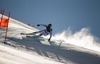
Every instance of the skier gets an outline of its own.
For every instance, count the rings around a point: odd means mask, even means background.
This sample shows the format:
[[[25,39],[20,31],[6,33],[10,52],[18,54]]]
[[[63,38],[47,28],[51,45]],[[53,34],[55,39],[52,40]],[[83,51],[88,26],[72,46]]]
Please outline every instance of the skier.
[[[44,25],[46,24],[37,24],[37,26],[42,26],[46,27],[46,29],[35,32],[27,34],[23,33],[20,34],[24,35],[33,35],[38,34],[37,38],[38,37],[39,37],[43,35],[45,36],[50,35],[49,39],[47,40],[50,41],[51,40],[52,34],[52,24]],[[29,36],[27,36],[27,37],[28,37]]]
[[[43,36],[42,35],[46,36],[50,34],[50,36],[48,40],[49,42],[51,40],[52,34],[52,24],[44,25],[46,24],[37,24],[37,26],[42,26],[46,27],[46,29],[36,32],[33,33],[37,34],[35,33],[40,33],[39,36]]]

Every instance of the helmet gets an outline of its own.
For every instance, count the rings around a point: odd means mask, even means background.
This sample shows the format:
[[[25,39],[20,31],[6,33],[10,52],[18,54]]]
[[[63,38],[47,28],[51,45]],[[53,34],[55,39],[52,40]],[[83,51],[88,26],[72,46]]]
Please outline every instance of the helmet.
[[[52,26],[52,24],[48,24],[48,26]]]

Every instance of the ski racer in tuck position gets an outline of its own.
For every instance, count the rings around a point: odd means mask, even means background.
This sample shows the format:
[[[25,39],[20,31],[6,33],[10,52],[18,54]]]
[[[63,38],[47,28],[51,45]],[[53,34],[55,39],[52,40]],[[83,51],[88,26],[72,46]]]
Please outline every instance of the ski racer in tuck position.
[[[39,35],[38,36],[40,37],[40,36],[44,35],[44,36],[50,35],[50,37],[49,38],[48,41],[50,41],[52,36],[52,24],[45,25],[45,24],[37,24],[37,26],[43,26],[46,27],[46,29],[31,33],[28,34],[24,34],[24,35],[33,35],[38,33]],[[23,33],[22,34],[23,34]]]

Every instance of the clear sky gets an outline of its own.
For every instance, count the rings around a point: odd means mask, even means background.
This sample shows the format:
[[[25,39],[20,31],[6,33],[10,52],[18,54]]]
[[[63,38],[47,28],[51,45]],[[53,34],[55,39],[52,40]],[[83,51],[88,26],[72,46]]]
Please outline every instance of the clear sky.
[[[45,24],[52,23],[53,25],[53,34],[58,33],[56,32],[60,32],[67,29],[69,26],[73,31],[77,31],[82,30],[80,29],[86,27],[90,28],[90,29],[92,33],[93,34],[98,37],[100,37],[100,0],[0,0],[0,9],[5,9],[5,12],[6,16],[9,10],[11,13],[11,17],[24,23],[32,25],[40,23],[38,24]]]

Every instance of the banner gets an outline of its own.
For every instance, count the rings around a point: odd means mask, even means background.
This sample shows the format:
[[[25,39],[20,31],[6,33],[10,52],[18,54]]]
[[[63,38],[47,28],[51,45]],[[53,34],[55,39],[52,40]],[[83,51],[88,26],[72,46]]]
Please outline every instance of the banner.
[[[8,26],[8,21],[10,21],[6,18],[1,18],[0,25],[1,28],[7,28]]]

